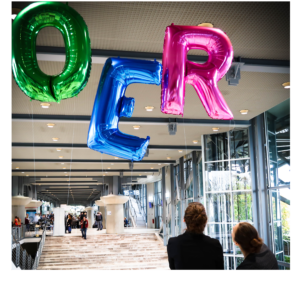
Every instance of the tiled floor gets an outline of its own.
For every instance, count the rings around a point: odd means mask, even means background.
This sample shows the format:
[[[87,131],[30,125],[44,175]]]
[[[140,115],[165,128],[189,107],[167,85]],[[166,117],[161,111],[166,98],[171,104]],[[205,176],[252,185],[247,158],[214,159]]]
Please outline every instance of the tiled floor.
[[[88,229],[87,238],[86,240],[82,238],[79,229],[73,229],[71,234],[60,237],[47,236],[39,264],[38,270],[66,270],[87,269],[110,270],[122,270],[169,269],[166,248],[158,239],[153,229],[125,229],[124,234],[105,234],[104,230],[99,232],[97,229]]]

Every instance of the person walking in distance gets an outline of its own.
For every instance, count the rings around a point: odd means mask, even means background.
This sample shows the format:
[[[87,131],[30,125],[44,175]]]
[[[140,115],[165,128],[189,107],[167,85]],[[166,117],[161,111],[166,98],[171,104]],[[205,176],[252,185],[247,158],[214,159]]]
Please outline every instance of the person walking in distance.
[[[86,239],[86,234],[88,226],[88,221],[84,215],[83,218],[81,222],[82,237],[85,239]]]
[[[96,215],[96,223],[98,228],[97,231],[102,230],[102,214],[98,211]]]
[[[69,213],[67,221],[67,227],[68,233],[71,233],[72,219],[72,217]]]
[[[25,219],[26,230],[29,231],[30,229],[30,225],[29,216],[27,213]]]

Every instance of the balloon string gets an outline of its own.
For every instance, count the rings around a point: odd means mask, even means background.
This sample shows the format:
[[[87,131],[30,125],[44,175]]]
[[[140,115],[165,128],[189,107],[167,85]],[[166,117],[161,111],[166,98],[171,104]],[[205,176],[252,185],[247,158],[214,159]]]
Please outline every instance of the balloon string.
[[[104,180],[103,167],[102,152],[99,153],[101,153],[101,157],[102,171],[102,180],[103,178],[102,182],[103,180],[102,189],[103,195],[101,196],[104,196],[104,191],[105,193],[104,188]]]
[[[37,196],[37,192],[36,177],[35,162],[35,154],[34,139],[34,128],[33,113],[33,106],[31,101],[32,120],[32,127],[33,143],[33,150],[34,166],[34,178],[35,188],[36,198]]]
[[[74,147],[73,146],[74,138],[75,116],[75,107],[76,101],[74,101],[74,105],[73,114],[74,118],[73,127],[72,144],[71,153],[70,168],[69,175],[68,194],[67,201],[67,206],[69,201],[69,196],[71,185],[70,186],[71,180],[72,164],[72,156]],[[73,202],[75,206],[75,204],[74,197],[72,193]]]

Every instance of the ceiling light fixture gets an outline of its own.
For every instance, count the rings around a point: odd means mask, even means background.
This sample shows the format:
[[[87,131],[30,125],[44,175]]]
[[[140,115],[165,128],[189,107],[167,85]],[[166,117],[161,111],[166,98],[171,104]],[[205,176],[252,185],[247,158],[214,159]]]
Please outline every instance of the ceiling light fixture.
[[[208,27],[213,28],[214,27],[212,23],[200,23],[202,24],[198,24],[198,26],[203,27]]]
[[[240,110],[240,113],[243,114],[247,114],[248,112],[248,110]]]
[[[19,169],[19,167],[16,167],[16,169]]]
[[[212,128],[212,130],[216,132],[219,131],[219,128]]]
[[[147,106],[145,107],[146,111],[151,111],[149,112],[153,111],[154,107],[152,106]]]
[[[63,169],[66,169],[66,167],[63,167]]]
[[[193,140],[193,143],[196,144],[198,143],[198,140]]]
[[[157,165],[162,165],[160,163]]]
[[[132,127],[136,130],[139,130],[140,128],[140,126],[139,125],[135,125]]]
[[[114,165],[114,163],[111,163],[111,165]]]
[[[52,128],[56,125],[53,123],[48,123],[47,126],[50,128]]]
[[[55,149],[58,151],[59,151],[63,150],[60,148]]]
[[[24,173],[23,171],[22,173]]]
[[[118,159],[118,157],[115,157],[115,159]]]
[[[168,160],[172,159],[170,158],[172,157],[167,157]]]
[[[286,82],[281,85],[286,89],[290,89],[290,82]]]
[[[154,169],[152,166],[151,169]]]
[[[59,156],[59,159],[62,159],[63,157],[64,156]]]
[[[178,150],[179,154],[180,153],[184,152],[182,150]]]
[[[65,163],[60,163],[63,165]]]
[[[109,166],[108,169],[111,169]]]
[[[68,172],[63,172],[66,173]]]
[[[28,176],[30,175],[25,175]]]
[[[58,141],[58,138],[52,138],[53,141]]]
[[[49,108],[50,104],[51,103],[41,103],[40,106],[41,104],[42,108]]]

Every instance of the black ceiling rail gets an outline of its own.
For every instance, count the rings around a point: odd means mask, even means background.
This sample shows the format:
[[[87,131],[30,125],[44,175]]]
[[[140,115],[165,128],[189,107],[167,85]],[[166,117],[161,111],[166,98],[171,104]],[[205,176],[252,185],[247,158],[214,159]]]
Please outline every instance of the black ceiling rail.
[[[60,162],[69,163],[127,163],[131,162],[130,160],[126,160],[116,159],[112,160],[106,159],[101,160],[91,159],[41,159],[12,159],[12,162],[51,162],[56,163]],[[134,164],[153,163],[176,163],[176,160],[143,160],[139,161],[135,161]]]
[[[35,181],[36,184],[47,183],[77,183],[75,184],[80,183],[84,183],[88,184],[93,183],[91,184],[96,183],[98,182],[97,180],[81,181],[72,181],[66,182],[65,180],[63,181],[37,181],[39,180]]]
[[[81,144],[61,143],[54,143],[56,142],[50,143],[20,143],[14,142],[13,144],[12,142],[12,147],[41,147],[50,148],[48,147],[55,148],[85,148],[89,149],[86,144]],[[159,150],[167,149],[168,150],[181,150],[185,149],[190,150],[201,150],[201,146],[179,145],[149,145],[148,148],[154,150],[154,149]],[[116,159],[115,162],[117,161]]]
[[[157,169],[132,169],[134,170],[128,169],[103,169],[103,172],[102,169],[72,169],[72,173],[75,172],[93,172],[97,173],[114,172],[150,172],[148,173],[155,172],[159,172],[159,170]],[[33,172],[37,173],[42,172],[66,172],[66,169],[58,169],[60,170],[54,169],[13,169],[12,172]]]

